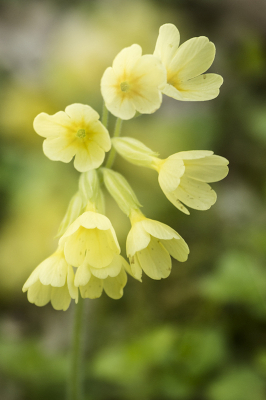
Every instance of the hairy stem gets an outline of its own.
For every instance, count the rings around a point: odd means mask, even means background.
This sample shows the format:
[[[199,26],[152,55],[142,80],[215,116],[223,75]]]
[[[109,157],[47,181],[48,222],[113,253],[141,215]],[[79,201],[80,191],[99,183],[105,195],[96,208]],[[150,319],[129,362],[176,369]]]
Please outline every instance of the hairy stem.
[[[114,147],[112,147],[107,160],[105,167],[107,168],[111,168],[114,162],[116,154],[116,151]],[[122,120],[119,118],[117,118],[116,125],[115,124],[115,129],[113,137],[118,137],[120,134],[121,130]]]
[[[73,329],[72,344],[71,358],[70,371],[70,375],[68,381],[68,400],[81,400],[83,397],[82,389],[83,373],[82,365],[83,353],[82,349],[83,341],[83,325],[84,303],[84,299],[80,297],[78,302],[75,306],[74,325]]]

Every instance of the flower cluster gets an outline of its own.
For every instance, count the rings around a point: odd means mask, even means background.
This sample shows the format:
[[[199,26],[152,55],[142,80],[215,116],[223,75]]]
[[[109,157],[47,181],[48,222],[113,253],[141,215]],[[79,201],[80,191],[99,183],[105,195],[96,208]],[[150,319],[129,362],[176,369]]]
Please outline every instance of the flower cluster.
[[[34,270],[22,288],[28,293],[28,300],[38,306],[44,306],[50,301],[55,310],[66,310],[73,298],[77,304],[79,298],[99,298],[103,291],[113,299],[121,299],[128,274],[141,282],[143,272],[152,279],[158,280],[167,278],[171,271],[173,258],[180,262],[186,261],[189,253],[188,245],[175,230],[161,222],[149,219],[140,210],[141,206],[131,186],[121,174],[111,169],[116,151],[130,163],[157,171],[159,184],[167,199],[182,212],[189,214],[188,207],[198,210],[208,210],[216,201],[216,194],[209,184],[223,179],[228,173],[228,161],[210,151],[182,151],[174,154],[165,159],[160,159],[158,154],[136,139],[128,137],[119,138],[121,121],[133,118],[137,114],[153,113],[161,106],[163,94],[182,101],[204,101],[217,97],[223,80],[218,74],[203,74],[212,64],[215,54],[215,46],[205,37],[193,38],[179,46],[180,38],[177,28],[171,24],[165,24],[160,29],[153,54],[143,55],[141,47],[135,44],[122,50],[115,58],[111,67],[106,68],[101,81],[101,91],[104,101],[104,115],[100,123],[98,113],[87,105],[73,104],[53,115],[42,113],[34,119],[34,130],[45,138],[43,145],[44,154],[50,159],[67,163],[74,157],[74,166],[80,173],[78,190],[73,196],[58,231],[59,240],[57,250]],[[118,205],[130,220],[131,226],[126,243],[126,252],[129,262],[120,254],[121,250],[112,224],[105,214],[104,197],[101,187],[103,183]],[[107,127],[108,111],[118,118],[114,136],[111,141]],[[105,155],[111,149],[106,165],[101,168]]]

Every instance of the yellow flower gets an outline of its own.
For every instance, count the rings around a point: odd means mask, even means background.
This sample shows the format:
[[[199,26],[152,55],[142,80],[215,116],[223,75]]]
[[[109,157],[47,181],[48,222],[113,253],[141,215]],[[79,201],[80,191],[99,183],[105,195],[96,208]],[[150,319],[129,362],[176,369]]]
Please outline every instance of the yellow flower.
[[[71,298],[75,299],[76,304],[78,301],[78,290],[74,285],[74,275],[73,268],[69,265],[67,263],[64,257],[63,250],[59,248],[58,250],[40,264],[38,266],[32,273],[22,288],[23,292],[27,291],[28,301],[38,306],[45,306],[50,300],[54,309],[59,310],[67,310],[70,304]]]
[[[109,151],[111,147],[109,133],[99,120],[99,114],[88,105],[77,104],[73,104],[65,108],[65,112],[61,111],[53,115],[42,113],[37,116],[34,121],[34,129],[39,135],[46,138],[43,144],[43,150],[45,155],[51,160],[60,161],[69,163],[75,155],[74,166],[78,171],[83,172],[97,168],[102,164],[105,156],[105,152]]]
[[[103,75],[101,82],[101,90],[107,109],[114,115],[122,119],[127,120],[133,118],[137,110],[139,113],[149,114],[154,112],[161,106],[162,98],[160,87],[165,85],[166,81],[166,71],[159,59],[151,55],[146,55],[142,56],[142,50],[139,45],[135,44],[131,46],[123,49],[114,59],[112,67],[107,68]]]
[[[132,227],[128,235],[126,245],[131,268],[133,276],[137,279],[141,280],[142,270],[151,278],[157,280],[168,277],[171,271],[171,256],[181,262],[186,261],[189,253],[189,249],[186,243],[176,231],[164,224],[147,218],[138,210],[132,210],[130,217]]]
[[[85,260],[82,265],[78,267],[75,277],[74,285],[79,288],[81,293],[82,298],[88,298],[92,299],[97,298],[101,296],[103,289],[108,296],[114,299],[120,299],[123,295],[123,289],[127,282],[127,276],[125,269],[130,272],[130,267],[124,258],[120,255],[115,255],[112,262],[107,266],[100,269],[91,267]]]
[[[214,155],[212,151],[183,151],[175,154],[164,160],[154,159],[153,168],[157,170],[159,174],[159,183],[161,188],[168,199],[180,210],[189,215],[189,212],[183,203],[192,208],[199,210],[207,210],[215,203],[217,197],[215,191],[205,182],[215,182],[224,178],[228,173],[228,160],[220,156]]]
[[[64,252],[66,260],[69,264],[75,267],[80,267],[84,265],[89,265],[93,272],[95,270],[105,269],[109,272],[106,274],[112,276],[115,267],[112,262],[116,255],[120,254],[120,249],[115,232],[109,219],[105,216],[92,211],[86,211],[80,216],[70,225],[65,233],[60,239],[59,244],[64,247]]]
[[[190,39],[184,43],[179,48],[180,37],[178,29],[173,24],[166,24],[160,27],[159,35],[156,44],[154,55],[161,60],[167,71],[167,83],[161,92],[175,99],[183,101],[203,101],[212,99],[218,96],[220,87],[223,82],[223,78],[219,75],[211,73],[202,75],[212,65],[215,55],[215,46],[208,38],[203,36]]]

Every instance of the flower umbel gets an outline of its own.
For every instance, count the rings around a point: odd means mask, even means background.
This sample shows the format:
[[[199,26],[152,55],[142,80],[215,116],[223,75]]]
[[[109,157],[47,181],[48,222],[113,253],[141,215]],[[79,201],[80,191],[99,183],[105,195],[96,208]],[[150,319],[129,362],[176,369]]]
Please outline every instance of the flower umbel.
[[[67,310],[71,302],[71,298],[78,302],[78,290],[74,285],[74,275],[73,268],[66,262],[62,248],[58,248],[56,252],[37,266],[23,286],[23,292],[28,292],[28,299],[30,303],[33,303],[38,306],[45,306],[50,300],[54,309],[59,310]]]
[[[88,105],[78,104],[73,104],[65,108],[65,112],[61,111],[53,115],[42,113],[37,116],[34,121],[34,129],[39,135],[46,138],[43,144],[43,150],[46,156],[52,160],[69,163],[75,155],[74,166],[78,171],[83,172],[99,167],[102,163],[106,152],[110,150],[111,144],[109,134],[107,130],[99,120],[99,114]]]
[[[187,260],[189,252],[189,249],[186,243],[176,231],[163,223],[146,218],[139,210],[132,210],[130,217],[132,227],[128,235],[126,246],[132,272],[137,279],[141,279],[142,270],[151,278],[157,280],[168,277],[172,267],[171,256],[179,261],[183,262]]]
[[[139,113],[149,114],[154,112],[161,106],[162,98],[160,87],[165,86],[166,80],[166,71],[159,59],[151,55],[142,55],[142,50],[139,45],[134,44],[131,46],[123,49],[114,59],[112,67],[107,68],[103,75],[101,82],[101,90],[107,109],[114,115],[122,119],[127,120],[133,118],[137,110]]]
[[[215,55],[215,46],[208,38],[203,36],[190,39],[184,43],[179,48],[180,36],[178,29],[172,24],[165,24],[160,27],[159,34],[156,44],[154,55],[161,60],[167,71],[167,83],[162,92],[168,96],[181,101],[202,101],[214,99],[219,93],[219,89],[223,82],[223,78],[219,75],[211,73],[202,75],[213,63]]]

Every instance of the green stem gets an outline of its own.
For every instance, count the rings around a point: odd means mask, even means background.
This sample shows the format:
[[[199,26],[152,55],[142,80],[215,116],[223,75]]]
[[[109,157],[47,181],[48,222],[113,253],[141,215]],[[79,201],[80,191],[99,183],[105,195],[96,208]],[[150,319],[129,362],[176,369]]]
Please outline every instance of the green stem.
[[[114,162],[116,154],[116,151],[114,147],[112,147],[107,160],[105,167],[107,168],[111,168]],[[121,131],[122,119],[118,118],[117,117],[116,126],[115,124],[115,129],[113,137],[117,137],[119,136]]]
[[[109,114],[108,110],[105,105],[105,103],[103,103],[102,119],[102,123],[107,129],[108,123],[108,118]]]
[[[82,384],[83,372],[82,363],[83,353],[82,351],[83,337],[82,333],[83,329],[84,299],[80,297],[77,305],[75,305],[74,326],[73,331],[72,344],[71,361],[70,370],[70,374],[68,382],[68,400],[81,400],[83,396],[82,395]]]

